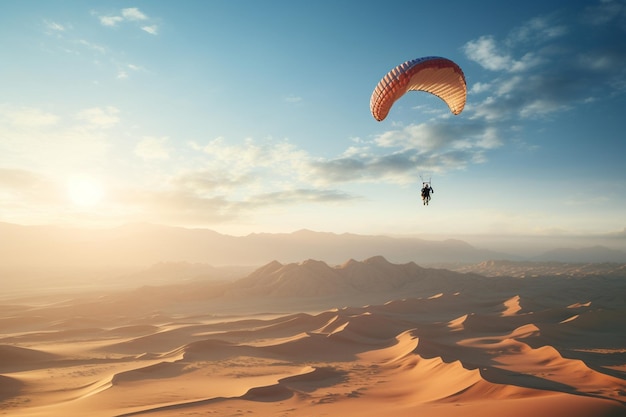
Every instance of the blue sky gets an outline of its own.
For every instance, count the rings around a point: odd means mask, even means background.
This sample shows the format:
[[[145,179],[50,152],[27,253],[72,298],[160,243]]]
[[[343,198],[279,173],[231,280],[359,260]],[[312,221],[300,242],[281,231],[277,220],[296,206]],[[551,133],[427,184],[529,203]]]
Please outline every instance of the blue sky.
[[[626,2],[622,0],[501,2],[497,1],[397,1],[392,8],[380,2],[356,1],[54,1],[1,1],[0,7],[0,221],[22,224],[49,224],[104,227],[139,221],[188,227],[204,227],[236,236],[256,232],[290,232],[304,228],[337,233],[435,235],[622,235],[626,226],[626,149],[624,111],[626,104]],[[410,92],[397,102],[384,122],[375,122],[369,111],[369,99],[376,84],[390,69],[407,60],[430,55],[445,56],[462,66],[468,83],[468,101],[462,114],[453,117],[443,102],[427,93]],[[418,196],[422,178],[431,178],[435,192],[430,206],[424,208]]]

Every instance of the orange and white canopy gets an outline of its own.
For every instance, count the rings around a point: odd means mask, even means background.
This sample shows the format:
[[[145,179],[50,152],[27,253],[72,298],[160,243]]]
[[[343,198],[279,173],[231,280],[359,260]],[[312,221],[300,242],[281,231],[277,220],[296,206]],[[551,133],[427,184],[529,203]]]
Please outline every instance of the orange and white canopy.
[[[370,105],[371,113],[376,120],[381,121],[387,116],[394,103],[408,91],[422,91],[430,93],[442,99],[448,106],[453,114],[458,115],[463,110],[466,101],[467,91],[465,77],[460,67],[451,60],[440,57],[424,57],[408,61],[398,66],[385,75],[375,88],[371,97]]]

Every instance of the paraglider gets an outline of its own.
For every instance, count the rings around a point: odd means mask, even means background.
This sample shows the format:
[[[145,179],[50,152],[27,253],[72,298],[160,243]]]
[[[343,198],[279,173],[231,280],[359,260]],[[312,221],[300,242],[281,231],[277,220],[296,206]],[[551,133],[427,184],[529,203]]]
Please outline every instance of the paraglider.
[[[435,191],[430,187],[431,186],[427,183],[423,183],[423,187],[421,190],[421,194],[424,206],[425,205],[429,205],[429,202],[431,198],[430,193]]]
[[[423,205],[429,205],[429,202],[431,198],[431,193],[434,193],[434,190],[431,185],[431,179],[425,182],[423,178],[422,179],[422,183],[421,196],[423,201]]]
[[[449,59],[431,56],[432,57],[424,57],[408,61],[396,67],[383,77],[374,90],[371,97],[370,104],[371,113],[378,122],[385,119],[394,103],[408,91],[422,91],[430,93],[442,99],[448,106],[451,112],[455,115],[461,113],[465,105],[467,93],[465,77],[460,67]]]

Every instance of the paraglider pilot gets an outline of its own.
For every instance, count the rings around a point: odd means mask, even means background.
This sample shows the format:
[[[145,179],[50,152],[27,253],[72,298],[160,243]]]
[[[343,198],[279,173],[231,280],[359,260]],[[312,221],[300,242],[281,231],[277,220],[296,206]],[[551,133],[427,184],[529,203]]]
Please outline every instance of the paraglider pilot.
[[[423,182],[423,187],[421,190],[421,194],[423,201],[423,205],[428,205],[431,197],[430,194],[431,192],[434,193],[434,191],[432,187],[431,188],[428,182]]]

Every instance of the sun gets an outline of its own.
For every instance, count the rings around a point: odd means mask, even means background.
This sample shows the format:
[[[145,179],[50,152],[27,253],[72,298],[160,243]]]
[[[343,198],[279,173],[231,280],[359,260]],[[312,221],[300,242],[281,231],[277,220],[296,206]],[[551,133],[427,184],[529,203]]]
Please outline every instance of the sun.
[[[104,190],[102,184],[96,179],[87,175],[77,175],[70,178],[67,182],[67,193],[70,200],[74,205],[82,207],[92,207],[101,202],[104,196]]]

